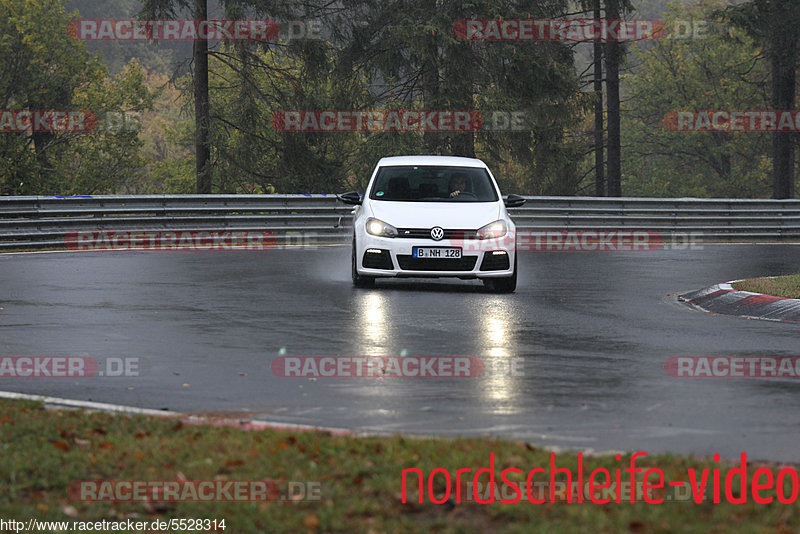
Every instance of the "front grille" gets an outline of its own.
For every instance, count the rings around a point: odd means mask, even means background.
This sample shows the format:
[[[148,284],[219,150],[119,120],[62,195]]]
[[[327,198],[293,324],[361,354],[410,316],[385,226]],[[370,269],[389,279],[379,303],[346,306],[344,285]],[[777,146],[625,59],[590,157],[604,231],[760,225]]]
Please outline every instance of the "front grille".
[[[487,251],[484,256],[480,269],[481,271],[504,270],[509,269],[509,257],[507,253],[501,254],[492,254],[492,251]]]
[[[362,261],[363,268],[381,269],[390,270],[394,269],[389,250],[380,249],[380,253],[375,253],[365,252]]]
[[[431,230],[430,228],[398,228],[398,233],[397,238],[432,239],[430,234]],[[477,230],[449,229],[445,229],[443,239],[464,240],[473,240],[477,239]]]
[[[471,271],[474,267],[477,260],[477,256],[465,256],[461,258],[415,258],[410,255],[396,255],[400,269],[406,270],[427,271]]]

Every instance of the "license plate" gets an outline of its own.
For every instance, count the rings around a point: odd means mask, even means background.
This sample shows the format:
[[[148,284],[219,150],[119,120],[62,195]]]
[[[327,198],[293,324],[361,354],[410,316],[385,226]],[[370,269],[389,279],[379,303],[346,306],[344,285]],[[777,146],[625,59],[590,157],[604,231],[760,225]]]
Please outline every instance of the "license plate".
[[[442,247],[413,247],[412,254],[414,258],[457,258],[455,259],[461,258],[462,248]]]

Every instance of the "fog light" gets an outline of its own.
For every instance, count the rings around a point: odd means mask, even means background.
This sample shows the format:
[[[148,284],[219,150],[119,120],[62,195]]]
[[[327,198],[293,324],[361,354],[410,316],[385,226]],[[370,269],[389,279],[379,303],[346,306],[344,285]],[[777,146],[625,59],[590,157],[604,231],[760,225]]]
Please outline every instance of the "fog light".
[[[480,269],[482,271],[487,271],[508,270],[510,265],[509,256],[508,252],[503,250],[495,250],[493,251],[487,251],[484,256]]]
[[[362,260],[362,265],[364,268],[377,269],[391,270],[394,268],[389,250],[370,248],[365,250]]]

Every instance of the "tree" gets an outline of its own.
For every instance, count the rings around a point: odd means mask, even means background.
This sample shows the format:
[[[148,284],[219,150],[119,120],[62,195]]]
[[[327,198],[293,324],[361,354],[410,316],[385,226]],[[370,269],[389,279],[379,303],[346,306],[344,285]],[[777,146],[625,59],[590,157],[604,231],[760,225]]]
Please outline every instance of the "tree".
[[[755,42],[741,28],[730,32],[724,24],[708,26],[705,39],[664,39],[632,49],[632,61],[637,64],[635,72],[622,77],[628,92],[627,112],[623,123],[626,139],[624,185],[629,194],[640,196],[752,197],[768,196],[770,188],[768,177],[769,163],[766,157],[768,134],[758,133],[669,131],[665,125],[665,118],[672,112],[683,110],[734,110],[763,109],[767,103],[769,70]],[[705,0],[693,4],[670,8],[665,17],[666,28],[673,28],[677,20],[707,21],[724,5],[722,0]]]
[[[722,12],[724,17],[743,28],[760,44],[764,47],[771,66],[771,95],[770,104],[774,110],[795,110],[796,79],[798,40],[800,36],[800,3],[777,0],[751,0],[740,5],[730,6]],[[792,198],[794,194],[794,146],[796,134],[789,132],[774,132],[773,137],[772,155],[773,165],[773,198]]]
[[[595,196],[601,197],[606,195],[605,170],[605,112],[603,82],[604,43],[599,38],[593,42],[592,53],[592,80],[594,103],[593,148],[595,185],[594,190]],[[596,21],[602,19],[602,0],[582,0],[580,5],[584,13],[592,13],[592,19]]]
[[[143,70],[135,61],[114,78],[110,78],[98,58],[87,51],[84,43],[70,37],[67,30],[71,18],[58,0],[8,0],[0,3],[0,110],[89,110],[98,120],[93,129],[87,130],[91,123],[88,119],[84,130],[67,132],[26,130],[0,134],[0,190],[4,194],[85,194],[111,192],[120,185],[134,179],[141,164],[136,124],[124,121],[126,116],[147,109],[152,97],[142,84]]]
[[[593,87],[595,99],[594,138],[595,166],[595,195],[599,197],[605,196],[605,161],[604,156],[605,152],[604,129],[604,118],[603,95],[602,83],[603,79],[603,68],[602,64],[603,56],[603,48],[602,44],[599,40],[594,42],[593,51]],[[601,18],[601,0],[592,0],[593,6],[593,17],[596,21]]]
[[[621,181],[622,172],[621,165],[621,116],[619,75],[620,71],[620,63],[624,54],[624,46],[615,39],[610,39],[605,44],[606,88],[608,123],[607,176],[608,196],[617,197],[622,196]],[[604,0],[606,18],[615,21],[633,8],[627,0]]]
[[[193,84],[195,115],[195,151],[197,184],[196,193],[201,194],[209,194],[212,190],[212,183],[210,163],[210,117],[208,75],[208,42],[204,39],[195,39],[193,47],[193,57],[194,69]],[[146,18],[153,19],[163,17],[175,17],[176,12],[181,8],[188,9],[190,0],[143,0],[142,15]],[[192,15],[195,20],[207,20],[207,0],[191,0]]]
[[[218,169],[215,188],[227,192],[245,192],[275,190],[281,192],[327,193],[340,189],[349,178],[348,163],[361,146],[366,133],[308,133],[279,131],[272,125],[273,113],[282,110],[346,109],[358,107],[360,94],[363,90],[360,84],[349,84],[342,78],[332,76],[329,67],[311,66],[307,54],[275,48],[257,47],[251,50],[249,45],[237,44],[222,47],[210,54],[210,81],[214,89],[211,114],[215,127],[211,133],[214,158]]]
[[[588,100],[579,92],[569,45],[553,42],[528,43],[470,42],[454,36],[453,23],[460,18],[557,18],[562,15],[568,1],[539,0],[524,8],[512,2],[463,4],[440,0],[433,11],[429,2],[411,1],[344,0],[340,2],[250,0],[225,4],[226,16],[294,20],[320,20],[327,33],[324,39],[260,42],[224,43],[209,49],[210,114],[209,147],[214,166],[214,191],[276,190],[281,191],[326,192],[345,185],[363,185],[379,155],[422,152],[479,156],[507,171],[500,179],[523,193],[575,194],[581,179],[577,172],[580,148],[573,138]],[[485,110],[488,127],[478,132],[374,133],[283,133],[269,126],[273,110],[361,109],[404,109]],[[524,131],[495,131],[488,129],[492,111],[524,111],[530,119]],[[177,6],[179,1],[149,0],[150,5]]]
[[[518,131],[500,131],[484,128],[477,132],[455,133],[427,133],[423,136],[427,153],[479,156],[495,167],[506,169],[509,185],[521,192],[537,194],[575,194],[579,181],[576,170],[580,149],[570,138],[570,130],[576,127],[587,100],[579,91],[570,47],[560,42],[499,42],[463,40],[454,34],[454,22],[463,19],[559,18],[564,15],[569,2],[539,0],[522,5],[506,1],[450,2],[440,0],[433,5],[426,1],[375,1],[351,0],[344,3],[347,8],[365,14],[351,43],[343,52],[355,66],[364,72],[371,85],[381,87],[378,103],[388,95],[404,106],[428,109],[474,109],[485,112],[487,120],[493,111],[523,111],[528,118],[526,129]]]
[[[145,84],[154,95],[153,108],[140,114],[140,136],[143,142],[142,155],[145,163],[138,180],[123,191],[127,194],[190,194],[196,192],[196,178],[194,148],[194,121],[190,109],[191,103],[165,74],[149,72]]]

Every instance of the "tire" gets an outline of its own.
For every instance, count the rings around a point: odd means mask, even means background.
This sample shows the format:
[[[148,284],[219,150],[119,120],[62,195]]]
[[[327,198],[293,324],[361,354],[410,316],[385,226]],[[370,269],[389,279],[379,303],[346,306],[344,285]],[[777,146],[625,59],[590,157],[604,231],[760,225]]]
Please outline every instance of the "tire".
[[[517,255],[515,250],[515,256],[513,272],[512,276],[500,278],[490,278],[484,279],[485,286],[491,291],[498,293],[511,293],[515,291],[517,283],[517,276],[518,272],[517,265]]]
[[[375,282],[375,278],[374,277],[359,275],[357,271],[356,260],[356,244],[355,239],[353,241],[351,257],[351,274],[353,285],[356,287],[373,287]]]

